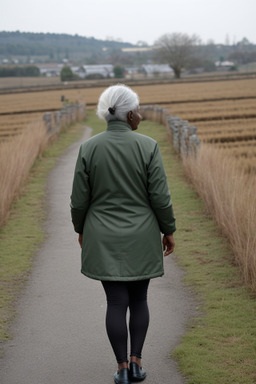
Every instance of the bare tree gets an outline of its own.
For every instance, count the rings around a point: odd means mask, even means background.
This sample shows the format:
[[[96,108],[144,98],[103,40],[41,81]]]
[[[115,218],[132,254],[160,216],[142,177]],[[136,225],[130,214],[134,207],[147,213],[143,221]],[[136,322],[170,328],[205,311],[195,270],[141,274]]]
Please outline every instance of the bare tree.
[[[163,60],[168,63],[173,70],[176,78],[180,78],[181,73],[182,69],[188,65],[193,55],[193,49],[200,41],[199,37],[195,35],[190,36],[186,34],[178,33],[172,33],[163,35],[156,41],[154,45],[157,52],[157,56]]]

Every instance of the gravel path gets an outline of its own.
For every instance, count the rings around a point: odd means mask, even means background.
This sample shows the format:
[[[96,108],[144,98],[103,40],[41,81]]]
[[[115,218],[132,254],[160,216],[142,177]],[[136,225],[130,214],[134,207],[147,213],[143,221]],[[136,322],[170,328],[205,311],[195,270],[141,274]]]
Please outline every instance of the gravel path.
[[[51,172],[48,179],[47,196],[49,211],[45,226],[48,236],[36,256],[32,273],[17,307],[18,314],[12,328],[13,339],[5,343],[3,356],[1,360],[1,384],[111,384],[116,366],[114,356],[105,332],[105,318],[106,302],[101,283],[84,277],[80,272],[80,251],[70,218],[69,203],[74,167],[80,144],[90,136],[90,129],[85,127],[85,134],[81,140],[71,145],[63,156],[59,158],[56,166]],[[183,273],[170,256],[165,260],[165,276],[151,281],[149,291],[149,303],[151,318],[149,329],[143,352],[143,365],[148,374],[145,384],[181,384],[186,382],[178,371],[176,363],[169,355],[185,331],[185,326],[194,311],[195,305],[189,291],[182,283]]]

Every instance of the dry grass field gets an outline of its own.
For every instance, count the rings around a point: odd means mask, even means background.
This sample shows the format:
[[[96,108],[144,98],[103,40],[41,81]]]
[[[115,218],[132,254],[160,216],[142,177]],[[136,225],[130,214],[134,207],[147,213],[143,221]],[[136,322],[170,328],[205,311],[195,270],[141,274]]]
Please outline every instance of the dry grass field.
[[[190,122],[190,125],[197,126],[197,133],[202,143],[209,143],[223,150],[226,155],[230,156],[237,167],[244,170],[250,174],[256,174],[256,80],[240,80],[242,81],[219,82],[211,84],[201,83],[199,87],[194,87],[194,97],[193,102],[182,102],[178,95],[179,102],[174,104],[162,104],[168,111],[170,115],[179,117]],[[205,97],[198,101],[196,91],[200,88]],[[209,85],[212,85],[212,95],[209,94]],[[203,85],[205,86],[205,90],[202,89]],[[191,95],[193,93],[187,92]]]
[[[51,85],[61,84],[61,81],[59,77],[9,77],[5,78],[0,78],[0,89],[16,88],[23,87],[31,87]]]
[[[31,125],[19,135],[14,137],[10,142],[0,142],[0,223],[0,227],[6,222],[12,202],[19,196],[21,187],[28,176],[31,168],[36,158],[43,152],[47,145],[49,138],[43,122],[39,122]]]
[[[195,125],[197,128],[197,133],[201,142],[213,144],[219,148],[221,148],[227,153],[232,156],[238,167],[245,169],[248,173],[252,172],[256,173],[256,97],[255,99],[239,100],[233,100],[210,102],[179,104],[173,105],[166,107],[171,115],[174,115],[190,122],[190,125]]]
[[[25,131],[29,126],[29,125],[37,122],[42,120],[42,113],[33,113],[29,114],[20,114],[6,115],[0,116],[0,142],[7,141],[11,140],[13,137]]]
[[[215,99],[222,101],[228,99],[256,98],[256,79],[238,79],[240,80],[217,81],[212,81],[185,83],[174,83],[166,84],[133,86],[133,89],[138,92],[142,104],[152,104],[156,103],[162,105],[174,103],[204,101]],[[31,92],[3,94],[0,95],[0,113],[6,113],[30,111],[36,111],[47,108],[59,108],[61,105],[61,96],[63,95],[70,100],[82,99],[88,104],[96,104],[99,96],[105,87],[94,88],[85,88]]]
[[[256,172],[256,149],[255,145],[256,135],[256,78],[250,79],[243,79],[182,83],[161,84],[153,85],[137,85],[133,87],[140,97],[141,104],[158,104],[165,107],[171,114],[186,120],[197,127],[198,135],[202,142],[212,143],[230,154],[240,167],[244,168],[249,172]],[[86,88],[26,92],[18,93],[0,94],[0,141],[5,140],[9,137],[21,133],[32,122],[41,118],[43,113],[48,110],[56,110],[62,107],[61,96],[71,101],[84,100],[90,108],[95,108],[98,98],[105,87]]]

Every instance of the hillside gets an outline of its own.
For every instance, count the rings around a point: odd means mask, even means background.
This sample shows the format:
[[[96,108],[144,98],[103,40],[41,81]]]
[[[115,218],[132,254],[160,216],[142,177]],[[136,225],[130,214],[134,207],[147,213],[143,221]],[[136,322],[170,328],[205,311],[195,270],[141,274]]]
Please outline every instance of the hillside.
[[[133,47],[132,44],[123,42],[98,40],[92,37],[84,37],[76,35],[46,33],[14,32],[8,32],[2,31],[0,34],[0,59],[16,60],[20,63],[25,63],[31,60],[33,60],[37,62],[54,61],[58,62],[64,59],[75,60],[77,61],[82,60],[88,62],[88,63],[97,61],[102,58],[107,59],[109,55],[119,51],[123,48]]]

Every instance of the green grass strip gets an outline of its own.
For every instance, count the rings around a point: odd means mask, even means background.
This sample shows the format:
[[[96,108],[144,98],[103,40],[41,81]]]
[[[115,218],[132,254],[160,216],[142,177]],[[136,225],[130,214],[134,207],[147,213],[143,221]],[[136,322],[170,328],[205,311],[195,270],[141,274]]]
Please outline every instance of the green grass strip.
[[[141,123],[137,132],[153,137],[159,143],[167,175],[177,222],[177,231],[175,235],[176,248],[175,253],[177,261],[186,272],[185,277],[185,282],[192,287],[196,294],[198,309],[198,317],[192,320],[186,333],[172,355],[178,361],[180,370],[188,378],[187,382],[191,384],[251,384],[256,383],[256,302],[248,290],[242,285],[237,268],[231,264],[231,254],[226,241],[220,234],[214,222],[207,213],[202,202],[191,185],[187,182],[180,159],[168,141],[166,127],[153,122],[146,121]],[[105,123],[98,120],[93,114],[89,114],[87,124],[94,129],[95,134],[105,129]]]
[[[9,219],[6,225],[0,229],[0,260],[1,264],[0,275],[0,340],[1,342],[11,337],[8,330],[10,324],[15,314],[14,310],[15,302],[27,278],[32,266],[34,256],[39,246],[42,242],[44,238],[44,233],[42,225],[45,218],[45,197],[46,181],[48,173],[53,167],[58,158],[68,146],[82,135],[81,124],[72,127],[60,135],[57,141],[50,145],[41,158],[36,161],[30,173],[30,177],[24,186],[22,195],[13,205]]]

